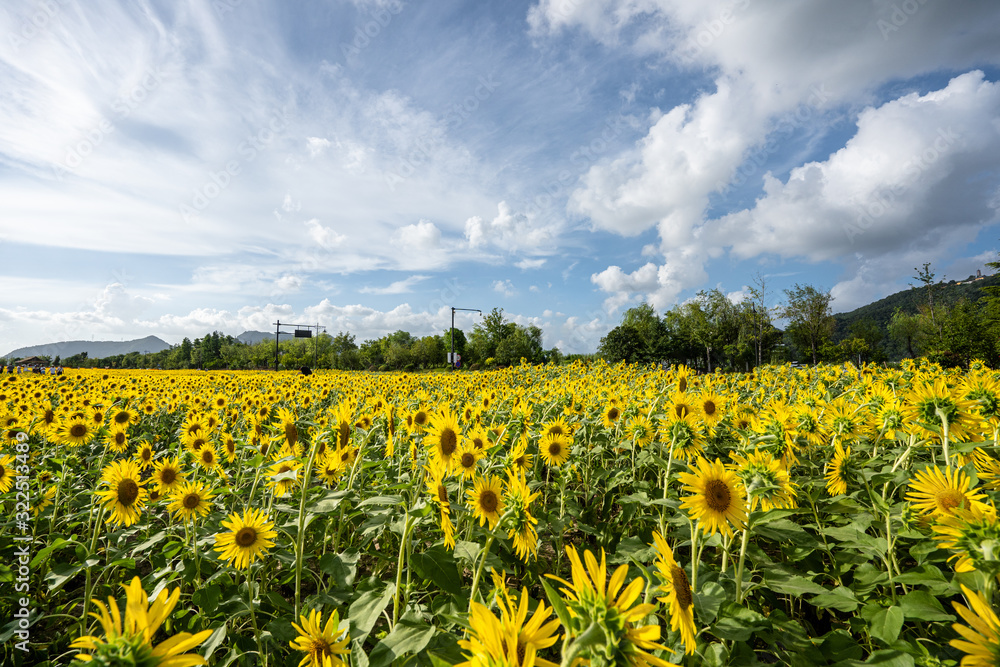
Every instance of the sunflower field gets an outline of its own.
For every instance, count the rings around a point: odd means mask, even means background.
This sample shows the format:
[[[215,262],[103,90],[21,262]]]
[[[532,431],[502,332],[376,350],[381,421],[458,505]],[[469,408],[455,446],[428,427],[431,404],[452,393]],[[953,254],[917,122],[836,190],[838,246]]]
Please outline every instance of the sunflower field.
[[[0,378],[2,539],[0,545],[2,665],[230,665],[387,667],[613,665],[1000,665],[1000,624],[994,604],[1000,572],[1000,529],[995,502],[1000,485],[1000,374],[975,363],[968,372],[908,361],[901,367],[763,367],[750,374],[695,375],[688,370],[606,364],[514,367],[499,371],[426,374],[72,370],[63,376],[5,375]]]

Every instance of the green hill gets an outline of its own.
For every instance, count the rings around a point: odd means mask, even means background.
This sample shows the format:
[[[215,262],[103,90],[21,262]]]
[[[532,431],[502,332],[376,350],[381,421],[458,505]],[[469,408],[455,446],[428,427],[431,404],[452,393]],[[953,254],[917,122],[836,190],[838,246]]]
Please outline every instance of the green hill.
[[[833,315],[836,324],[833,336],[834,343],[849,337],[851,324],[868,317],[875,322],[883,331],[887,330],[890,321],[897,307],[907,313],[917,313],[919,305],[928,303],[928,289],[934,289],[935,304],[950,305],[965,299],[974,303],[984,295],[983,288],[989,286],[1000,286],[1000,273],[975,279],[975,275],[961,281],[954,280],[940,283],[931,287],[923,286],[901,291],[851,311]],[[883,342],[887,353],[891,359],[901,358],[902,350],[897,343],[886,337]]]

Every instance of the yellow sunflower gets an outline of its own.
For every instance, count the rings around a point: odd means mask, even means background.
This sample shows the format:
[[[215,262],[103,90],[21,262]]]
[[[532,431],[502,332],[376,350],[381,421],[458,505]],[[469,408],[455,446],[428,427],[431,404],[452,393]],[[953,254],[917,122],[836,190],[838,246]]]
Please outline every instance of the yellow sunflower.
[[[738,467],[737,472],[743,483],[749,497],[751,512],[759,508],[765,511],[775,508],[794,508],[796,504],[796,485],[790,481],[788,470],[768,452],[755,449],[753,453],[744,456],[737,453],[731,454],[731,458]]]
[[[736,472],[722,464],[718,458],[712,463],[700,457],[693,467],[693,472],[681,472],[678,477],[684,485],[683,490],[690,494],[682,500],[680,507],[687,510],[691,520],[697,520],[706,534],[713,534],[720,532],[728,537],[733,535],[732,527],[742,528],[747,518],[745,496],[745,491]]]
[[[176,457],[169,457],[160,460],[155,466],[151,479],[155,482],[158,491],[162,494],[172,494],[185,480],[185,476]]]
[[[263,510],[248,509],[241,516],[233,512],[221,525],[229,531],[216,534],[214,550],[219,552],[219,557],[238,569],[245,569],[256,560],[262,558],[266,550],[274,546],[273,538],[277,536],[277,532],[273,530],[274,525]]]
[[[950,640],[950,645],[966,653],[961,662],[961,667],[990,667],[1000,664],[1000,619],[991,607],[990,603],[982,593],[972,591],[963,584],[961,589],[972,608],[970,609],[956,602],[951,602],[956,611],[968,625],[952,624],[953,629],[963,638]]]
[[[563,436],[552,434],[542,437],[539,443],[539,455],[546,465],[557,467],[568,461],[570,453],[569,450],[569,441]]]
[[[185,484],[176,491],[167,507],[174,516],[185,521],[206,517],[211,509],[211,501],[215,494],[210,487],[207,487],[200,483],[191,482]]]
[[[853,465],[851,457],[851,447],[843,448],[840,442],[835,443],[835,450],[833,459],[829,463],[825,477],[826,481],[826,487],[829,493],[834,496],[839,495],[846,494],[848,489],[848,483],[853,477]]]
[[[453,458],[458,450],[462,433],[456,417],[446,408],[433,417],[432,424],[429,433],[425,439],[425,444],[430,450],[431,459],[442,462],[450,469],[453,465]]]
[[[685,647],[685,654],[693,655],[696,647],[696,633],[693,614],[693,594],[686,571],[675,561],[673,551],[659,532],[654,530],[653,536],[657,555],[656,568],[661,581],[659,591],[665,595],[658,600],[668,607],[672,630],[679,632]]]
[[[471,440],[464,438],[462,444],[454,458],[454,467],[456,471],[462,475],[464,479],[472,479],[476,474],[479,469],[478,463],[485,455],[483,450],[477,449]]]
[[[599,656],[604,664],[629,665],[635,667],[669,667],[669,663],[649,653],[652,649],[668,650],[659,643],[661,631],[658,625],[637,625],[655,609],[655,604],[643,603],[633,606],[642,596],[646,582],[641,576],[625,585],[629,565],[620,565],[608,579],[606,557],[602,549],[600,564],[590,551],[584,551],[582,560],[574,547],[565,547],[571,566],[572,582],[551,575],[547,576],[563,584],[562,593],[571,618],[571,626],[565,629],[571,637],[578,637],[596,624],[603,632],[605,641],[592,648],[583,648],[580,658],[586,661]]]
[[[910,490],[905,499],[923,514],[942,515],[951,514],[955,508],[985,510],[985,504],[981,502],[985,497],[984,493],[975,493],[970,489],[971,481],[964,471],[947,468],[943,470],[936,466],[930,466],[916,473],[910,483]]]
[[[14,483],[15,471],[13,466],[16,458],[12,455],[8,455],[0,454],[0,493],[7,493]]]
[[[500,479],[494,476],[480,476],[475,480],[474,488],[467,490],[468,501],[472,504],[474,517],[478,518],[481,526],[488,522],[490,531],[494,528],[504,510],[504,504]]]
[[[121,426],[113,425],[110,429],[107,438],[107,445],[114,453],[124,453],[129,447],[127,430],[127,426]]]
[[[298,624],[293,622],[292,626],[300,634],[289,643],[292,648],[305,654],[298,667],[345,667],[346,663],[340,657],[351,653],[349,645],[350,640],[347,628],[340,628],[339,612],[335,609],[324,624],[322,620],[323,615],[319,610],[313,609],[308,616],[301,615]]]
[[[60,425],[56,433],[56,440],[61,444],[74,447],[89,443],[96,436],[96,428],[87,420],[81,416],[76,417],[72,417]]]
[[[213,633],[212,629],[193,634],[184,632],[174,635],[153,647],[152,641],[159,629],[176,605],[180,596],[180,589],[176,588],[170,592],[162,590],[151,606],[138,577],[134,577],[130,584],[122,586],[126,589],[125,614],[122,614],[115,599],[109,596],[107,605],[96,599],[92,601],[99,611],[91,613],[100,623],[104,632],[102,637],[88,635],[76,638],[69,647],[91,652],[76,654],[76,659],[82,662],[98,661],[102,664],[160,665],[164,667],[179,667],[206,664],[203,658],[197,654],[185,652],[199,646]]]
[[[147,493],[145,487],[146,481],[141,480],[141,473],[137,464],[131,460],[120,460],[109,465],[103,471],[101,483],[109,487],[96,493],[110,512],[106,522],[128,527],[137,522],[146,501]]]

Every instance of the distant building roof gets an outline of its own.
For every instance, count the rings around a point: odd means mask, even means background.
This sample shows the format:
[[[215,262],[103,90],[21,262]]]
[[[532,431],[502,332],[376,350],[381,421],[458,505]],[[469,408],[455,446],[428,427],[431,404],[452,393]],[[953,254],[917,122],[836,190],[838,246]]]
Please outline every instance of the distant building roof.
[[[36,356],[32,356],[17,360],[14,365],[49,365],[50,361],[44,358]]]

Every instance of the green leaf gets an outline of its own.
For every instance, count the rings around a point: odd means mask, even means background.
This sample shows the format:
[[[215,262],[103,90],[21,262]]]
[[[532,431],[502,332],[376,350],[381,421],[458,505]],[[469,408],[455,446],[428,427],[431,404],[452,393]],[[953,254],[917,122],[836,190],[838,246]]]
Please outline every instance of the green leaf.
[[[832,663],[838,663],[842,661],[860,659],[864,652],[862,648],[852,636],[843,630],[834,630],[825,636],[820,647],[822,654]]]
[[[219,601],[221,597],[221,587],[216,584],[213,584],[207,587],[201,588],[195,591],[192,596],[192,601],[201,608],[201,614],[210,615],[214,613],[218,606]]]
[[[570,624],[571,617],[560,594],[549,584],[547,580],[543,578],[541,582],[547,597],[563,627],[567,629],[571,627]]]
[[[719,619],[712,629],[712,633],[720,638],[740,642],[748,641],[755,633],[768,629],[769,624],[766,618],[759,613],[748,609],[736,603],[730,603],[723,608]]]
[[[790,572],[786,569],[767,568],[763,571],[767,588],[781,593],[798,597],[807,594],[823,594],[829,592],[825,587],[804,576]]]
[[[425,648],[429,644],[435,633],[435,627],[423,619],[418,613],[411,610],[401,617],[390,633],[378,643],[369,655],[369,667],[389,667],[397,658],[410,653],[417,653]]]
[[[375,496],[364,500],[357,504],[358,508],[375,505],[380,506],[392,506],[401,505],[404,500],[402,496],[395,495],[387,496]]]
[[[925,591],[911,591],[900,600],[900,606],[905,617],[910,620],[931,621],[954,621],[956,617],[947,613],[939,601],[929,593]]]
[[[201,654],[206,658],[210,658],[215,651],[222,643],[225,640],[227,632],[226,625],[224,624],[214,631],[204,643],[200,650]]]
[[[852,591],[842,586],[839,586],[828,592],[815,596],[809,600],[812,605],[823,608],[832,608],[844,612],[854,612],[860,604]]]
[[[787,543],[802,547],[817,548],[821,545],[815,538],[799,525],[787,519],[777,519],[754,527],[752,532],[757,535],[771,539],[779,543]]]
[[[424,579],[429,580],[442,590],[456,597],[461,597],[463,590],[461,576],[453,555],[441,547],[434,547],[422,553],[412,553],[410,557],[410,563],[417,575]]]
[[[877,638],[889,645],[896,641],[898,637],[904,622],[904,614],[901,608],[897,606],[892,606],[888,608],[880,610],[871,620],[869,627],[869,631],[872,636]]]
[[[320,570],[331,577],[337,588],[351,588],[356,577],[358,556],[358,552],[346,552],[342,554],[326,554],[320,559],[319,564]]]
[[[727,597],[726,591],[718,582],[707,582],[699,587],[698,593],[694,596],[694,607],[700,621],[707,625],[712,623],[718,615],[718,610]]]
[[[309,511],[318,514],[323,514],[332,512],[338,508],[343,500],[350,492],[350,490],[341,490],[327,493],[323,498],[308,506]]]
[[[350,627],[350,635],[352,639],[362,643],[378,620],[381,614],[392,600],[395,589],[395,583],[387,583],[384,589],[371,590],[364,593],[352,603],[349,609]]]
[[[474,565],[481,550],[480,544],[476,542],[462,541],[456,541],[454,552],[454,557]]]

